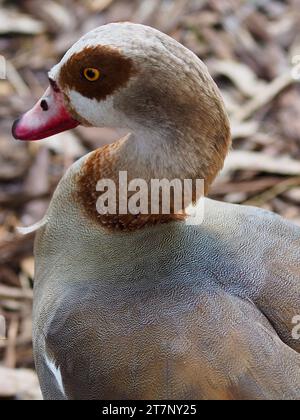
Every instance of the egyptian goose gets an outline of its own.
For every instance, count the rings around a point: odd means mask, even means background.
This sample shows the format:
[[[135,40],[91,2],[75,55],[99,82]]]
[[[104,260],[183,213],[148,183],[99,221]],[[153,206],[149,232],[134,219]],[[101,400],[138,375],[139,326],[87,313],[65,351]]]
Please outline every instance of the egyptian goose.
[[[255,208],[231,205],[197,197],[197,203],[191,204],[197,214],[205,210],[203,223],[190,224],[190,213],[163,215],[100,215],[96,209],[98,180],[106,178],[115,180],[119,171],[128,171],[129,179],[206,179],[206,191],[221,169],[230,145],[229,123],[220,94],[205,65],[191,52],[169,37],[149,27],[127,23],[103,26],[85,35],[49,73],[50,87],[37,105],[14,124],[13,133],[16,139],[37,140],[82,124],[86,126],[126,128],[130,134],[118,142],[95,151],[74,164],[64,177],[55,193],[46,216],[38,226],[35,248],[36,268],[34,311],[34,348],[36,364],[44,399],[218,399],[224,400],[245,399],[300,399],[300,341],[295,331],[300,312],[300,229],[271,213]]]

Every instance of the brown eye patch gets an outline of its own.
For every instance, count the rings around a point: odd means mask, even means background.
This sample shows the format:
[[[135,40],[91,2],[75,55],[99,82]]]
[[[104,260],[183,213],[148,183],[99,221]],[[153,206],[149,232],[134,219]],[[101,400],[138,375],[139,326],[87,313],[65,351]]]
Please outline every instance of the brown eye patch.
[[[132,60],[121,54],[118,50],[105,46],[96,46],[94,47],[87,47],[79,53],[73,55],[63,66],[60,73],[59,84],[63,90],[68,89],[75,90],[82,95],[91,99],[103,100],[119,89],[125,86],[128,82],[137,72]],[[99,69],[100,73],[99,78],[92,83],[85,77],[86,69]]]

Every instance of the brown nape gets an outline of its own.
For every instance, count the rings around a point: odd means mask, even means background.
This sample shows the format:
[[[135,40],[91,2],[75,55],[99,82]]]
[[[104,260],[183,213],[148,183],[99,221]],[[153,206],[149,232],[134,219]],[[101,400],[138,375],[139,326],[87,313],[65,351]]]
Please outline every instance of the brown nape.
[[[141,214],[137,215],[133,215],[129,214],[125,215],[118,214],[118,209],[116,215],[101,215],[97,212],[96,203],[101,194],[95,190],[99,180],[106,179],[113,180],[118,187],[118,172],[119,164],[114,152],[120,147],[122,141],[113,144],[105,146],[97,150],[88,158],[77,177],[76,182],[77,188],[74,194],[74,198],[80,205],[83,211],[88,218],[110,231],[134,231],[142,228],[146,226],[151,226],[168,223],[172,221],[183,221],[186,217],[186,213],[163,215],[165,214],[145,215]],[[133,178],[128,172],[128,183]],[[117,193],[117,204],[119,198]],[[128,194],[128,199],[130,198],[130,194]]]
[[[87,47],[80,52],[71,56],[71,57],[62,67],[58,83],[60,87],[63,91],[74,90],[86,97],[91,99],[104,100],[110,95],[122,87],[126,86],[127,82],[138,72],[132,60],[124,56],[116,49],[106,46],[97,46],[93,47]],[[96,81],[90,81],[85,78],[83,73],[86,68],[95,68],[99,70],[101,77]]]

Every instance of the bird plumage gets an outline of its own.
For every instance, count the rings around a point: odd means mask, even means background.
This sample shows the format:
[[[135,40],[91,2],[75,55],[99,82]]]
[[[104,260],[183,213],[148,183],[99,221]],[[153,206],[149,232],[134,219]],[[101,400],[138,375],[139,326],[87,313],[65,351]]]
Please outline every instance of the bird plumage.
[[[60,97],[60,105],[66,108],[63,121],[55,129],[61,131],[63,124],[126,127],[131,134],[116,144],[94,152],[74,164],[63,179],[54,195],[47,214],[38,229],[35,247],[36,267],[34,310],[34,346],[36,365],[44,397],[52,399],[300,399],[300,342],[293,334],[294,320],[300,313],[300,229],[271,213],[255,208],[231,205],[197,197],[196,216],[192,223],[188,212],[180,220],[146,219],[139,215],[133,229],[118,213],[107,223],[96,214],[96,186],[99,177],[115,178],[119,171],[127,169],[130,179],[142,178],[148,182],[153,178],[205,179],[207,189],[221,169],[230,144],[230,130],[225,108],[217,88],[204,65],[196,56],[172,39],[150,28],[126,23],[108,25],[90,33],[72,47],[63,59],[50,73],[52,97]],[[27,114],[14,127],[14,136],[39,138],[43,132],[37,121],[30,128],[32,114]],[[96,82],[94,89],[83,78],[82,59],[85,66],[102,68],[103,79]],[[55,112],[50,101],[50,110],[35,108],[44,120]],[[46,122],[53,129],[54,119]],[[118,69],[123,77],[117,80]]]

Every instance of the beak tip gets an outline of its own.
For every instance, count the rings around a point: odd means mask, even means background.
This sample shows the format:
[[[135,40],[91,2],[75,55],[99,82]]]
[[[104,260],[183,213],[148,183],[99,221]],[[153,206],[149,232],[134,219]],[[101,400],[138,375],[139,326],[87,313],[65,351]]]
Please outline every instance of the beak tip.
[[[20,138],[18,134],[18,128],[21,118],[18,118],[18,119],[14,121],[12,128],[12,133],[13,137],[17,140],[20,140]]]
[[[44,139],[76,127],[80,124],[72,117],[65,105],[62,93],[56,91],[51,87],[47,89],[43,98],[48,97],[48,102],[44,104],[40,99],[33,108],[14,122],[12,126],[12,135],[16,140],[25,141],[35,141]]]

